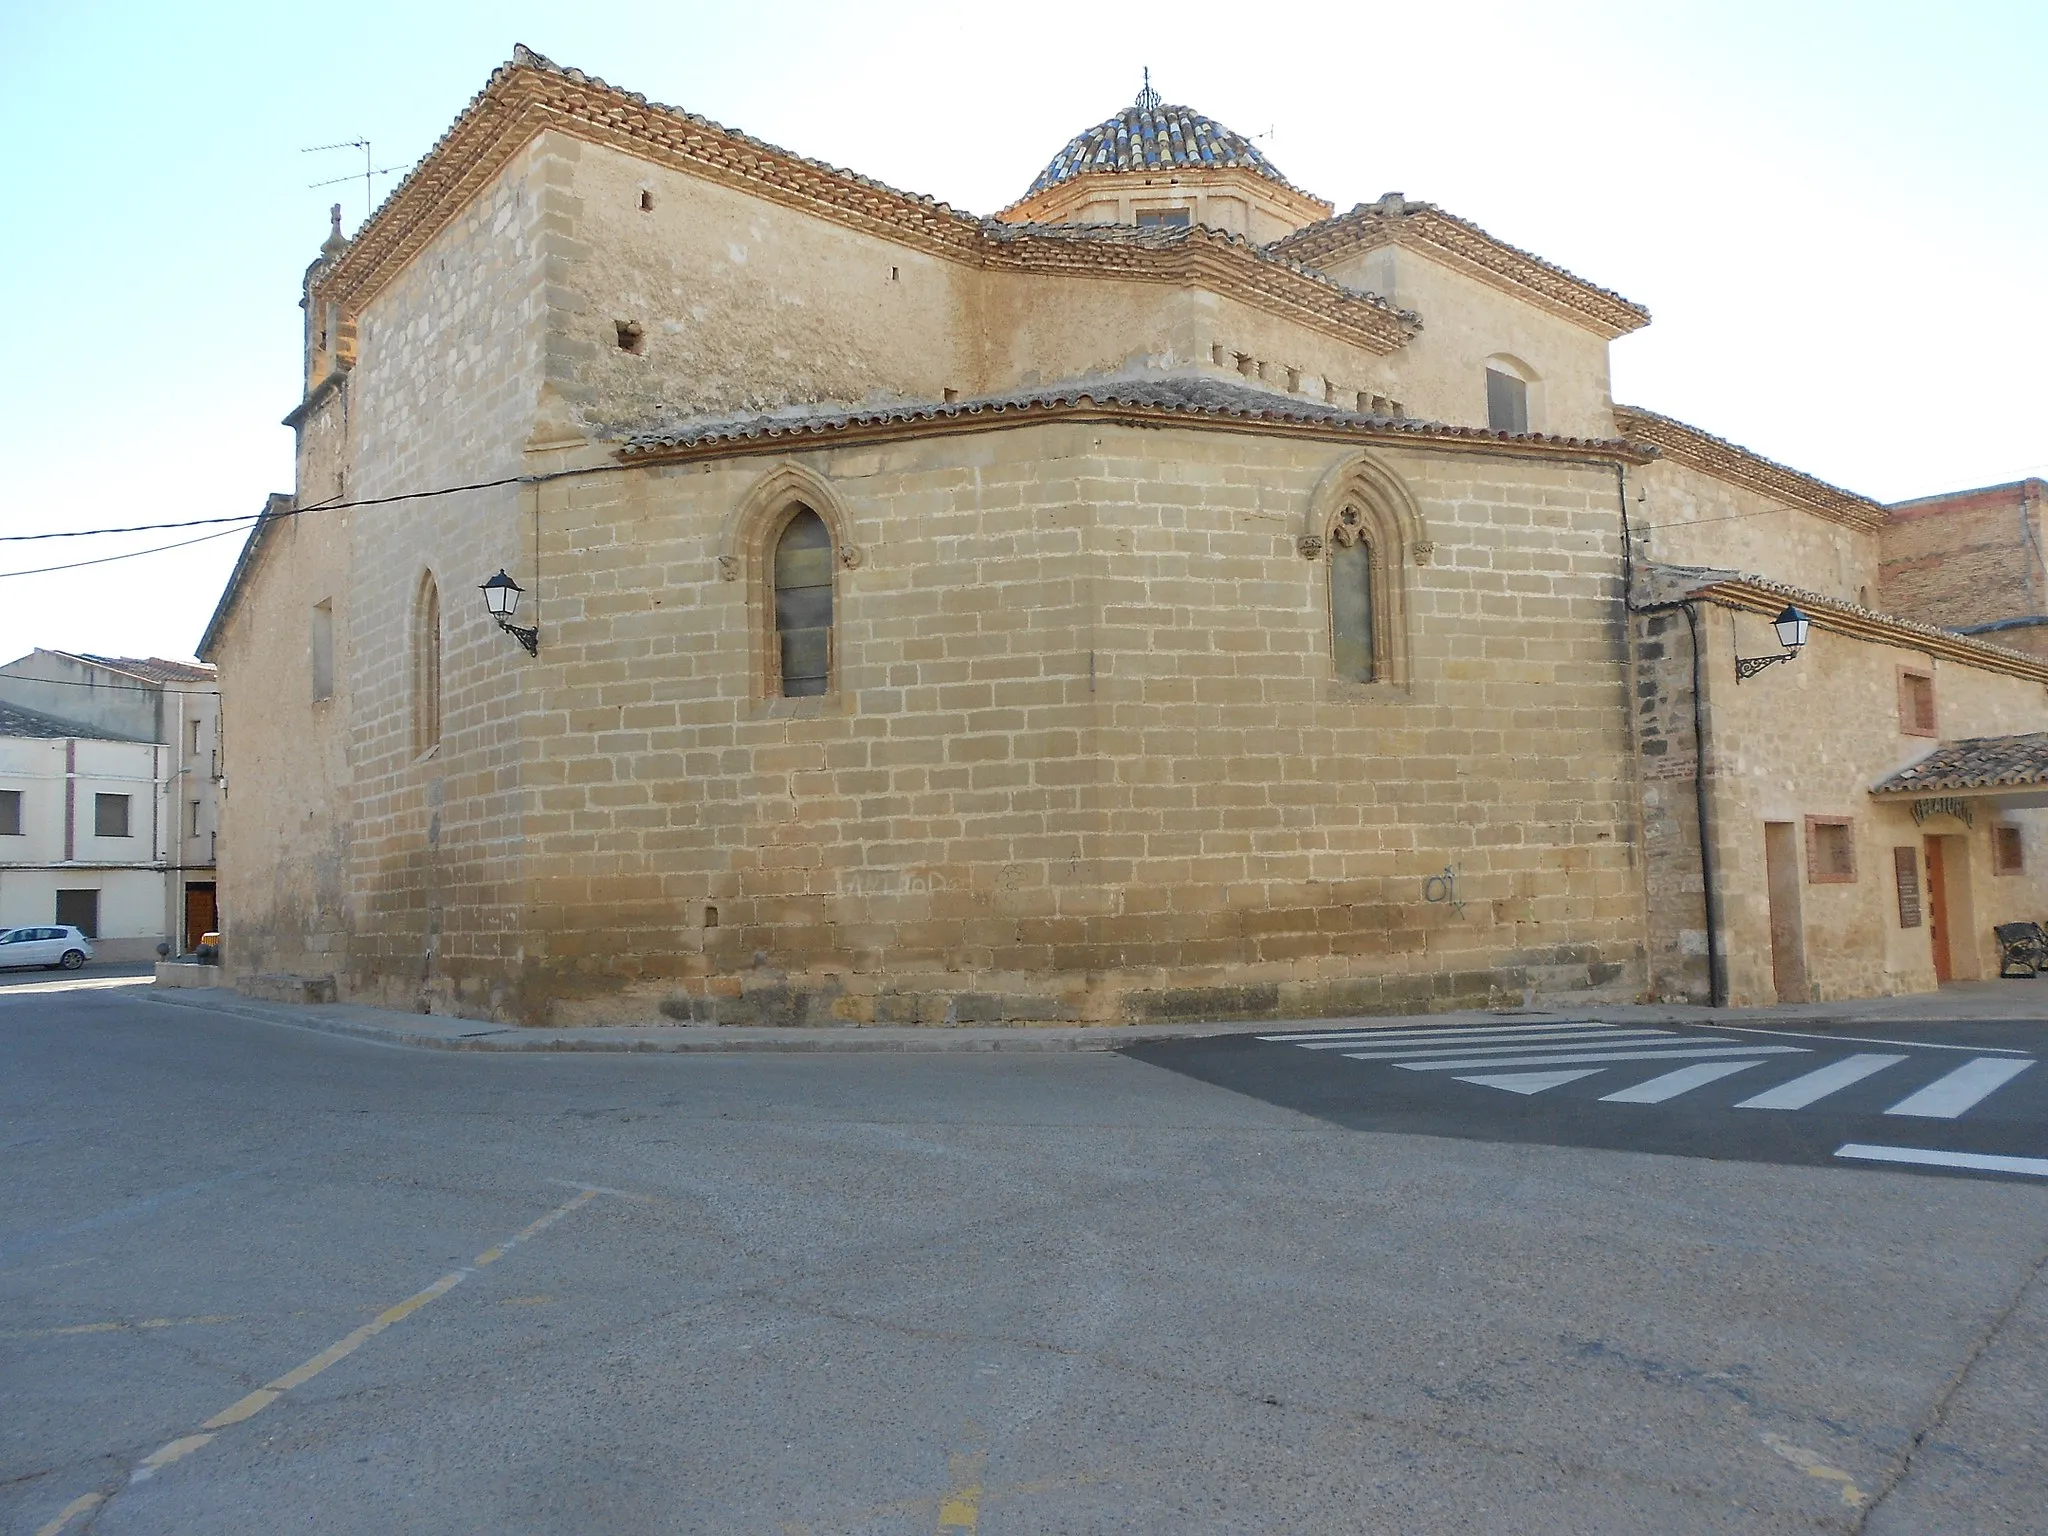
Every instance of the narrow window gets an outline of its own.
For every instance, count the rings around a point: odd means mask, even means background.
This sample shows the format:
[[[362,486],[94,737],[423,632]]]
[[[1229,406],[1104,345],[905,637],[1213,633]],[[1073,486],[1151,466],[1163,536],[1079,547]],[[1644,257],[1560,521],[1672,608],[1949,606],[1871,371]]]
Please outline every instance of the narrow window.
[[[190,755],[196,757],[201,749],[202,722],[196,718],[188,722]]]
[[[2019,875],[2024,873],[2024,845],[2020,827],[2012,824],[1995,824],[1992,829],[1993,871],[1996,875]]]
[[[1933,677],[1928,674],[1902,670],[1899,676],[1899,730],[1904,734],[1931,737],[1938,735]]]
[[[188,801],[188,836],[194,838],[201,835],[202,802],[198,800]]]
[[[1485,370],[1488,423],[1491,430],[1522,434],[1529,430],[1528,405],[1528,386],[1523,380],[1498,369],[1490,367]]]
[[[332,600],[323,600],[312,608],[310,626],[311,697],[315,703],[330,698],[334,691],[334,652]],[[195,725],[195,752],[197,746]]]
[[[1136,216],[1137,227],[1188,227],[1190,223],[1190,211],[1184,208],[1172,209],[1140,210]]]
[[[437,584],[429,573],[423,578],[416,605],[414,631],[414,654],[413,723],[415,752],[424,753],[437,746],[441,738],[441,668],[442,654],[441,621]]]
[[[0,835],[11,836],[24,836],[22,822],[22,792],[18,790],[0,790]]]
[[[639,195],[639,207],[641,212],[651,212],[655,204],[651,191],[642,190]]]
[[[808,507],[801,508],[782,531],[773,556],[774,615],[778,644],[781,694],[786,697],[816,696],[828,692],[832,659],[833,623],[833,548],[829,530],[818,515]]]
[[[1330,582],[1333,653],[1338,677],[1357,682],[1373,682],[1377,675],[1372,557],[1371,547],[1363,537],[1345,534],[1341,524],[1330,558]]]
[[[100,793],[95,795],[95,835],[104,838],[125,838],[130,836],[130,795]]]
[[[1807,816],[1808,883],[1851,883],[1857,879],[1852,819],[1844,817]]]

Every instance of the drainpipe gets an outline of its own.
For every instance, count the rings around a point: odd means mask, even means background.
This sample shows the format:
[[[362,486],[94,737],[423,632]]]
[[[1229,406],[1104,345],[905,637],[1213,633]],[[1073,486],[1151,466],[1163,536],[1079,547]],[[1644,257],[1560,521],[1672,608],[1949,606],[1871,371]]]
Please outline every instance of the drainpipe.
[[[1624,609],[1631,615],[1683,610],[1686,618],[1691,648],[1693,734],[1695,742],[1693,781],[1703,894],[1703,915],[1709,983],[1709,1005],[1718,1008],[1726,1005],[1725,977],[1721,954],[1721,904],[1715,876],[1706,772],[1706,750],[1703,697],[1703,663],[1696,603],[1686,600],[1637,605],[1633,593],[1633,554],[1626,493],[1626,467],[1618,462],[1615,467],[1623,544]]]

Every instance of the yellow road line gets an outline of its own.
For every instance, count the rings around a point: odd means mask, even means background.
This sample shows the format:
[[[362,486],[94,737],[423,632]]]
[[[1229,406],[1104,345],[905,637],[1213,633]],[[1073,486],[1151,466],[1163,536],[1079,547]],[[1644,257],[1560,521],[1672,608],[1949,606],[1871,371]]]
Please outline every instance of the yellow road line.
[[[443,1276],[431,1285],[391,1307],[298,1366],[252,1392],[202,1423],[201,1432],[172,1440],[143,1459],[129,1475],[129,1485],[146,1481],[162,1468],[184,1458],[210,1442],[219,1431],[254,1417],[294,1388],[301,1386],[349,1355],[374,1336],[406,1318],[597,1197],[599,1190],[585,1185],[575,1197],[547,1213],[510,1238],[484,1251],[468,1266]],[[74,1518],[102,1504],[110,1495],[98,1492],[80,1496],[37,1532],[35,1536],[57,1536]]]
[[[54,1518],[36,1531],[36,1536],[55,1536],[76,1517],[89,1511],[105,1501],[106,1494],[93,1492],[81,1496],[70,1503]]]
[[[978,1530],[980,1506],[984,1490],[983,1477],[987,1459],[985,1450],[948,1455],[950,1488],[940,1501],[936,1531],[938,1536],[973,1536]]]
[[[162,1329],[176,1327],[224,1324],[241,1320],[241,1314],[220,1314],[173,1318],[154,1318],[135,1321],[117,1320],[41,1329],[7,1331],[0,1336],[12,1339],[33,1339]]]
[[[1826,1464],[1817,1453],[1767,1430],[1759,1435],[1763,1442],[1784,1459],[1812,1477],[1839,1485],[1840,1498],[1845,1506],[1860,1509],[1866,1497],[1847,1472]]]

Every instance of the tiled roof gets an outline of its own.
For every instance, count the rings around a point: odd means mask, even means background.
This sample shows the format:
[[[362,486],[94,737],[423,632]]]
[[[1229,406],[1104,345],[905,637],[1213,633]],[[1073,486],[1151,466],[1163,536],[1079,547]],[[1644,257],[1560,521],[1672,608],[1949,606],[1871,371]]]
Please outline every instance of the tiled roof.
[[[1374,203],[1357,205],[1346,213],[1315,223],[1272,243],[1273,251],[1316,267],[1349,253],[1401,240],[1424,246],[1480,279],[1532,295],[1554,311],[1615,337],[1649,324],[1649,310],[1611,290],[1595,285],[1559,266],[1501,240],[1472,223],[1434,205],[1390,192]]]
[[[1475,444],[1495,442],[1643,458],[1641,451],[1625,441],[1499,432],[1414,419],[1373,415],[1204,377],[1181,377],[1076,383],[953,402],[910,401],[868,408],[812,407],[767,414],[695,419],[616,433],[617,451],[625,458],[657,457],[677,450],[781,445],[871,429],[920,424],[995,427],[1009,418],[1029,420],[1090,409],[1220,424],[1236,423],[1331,428],[1371,435],[1448,440]]]
[[[1670,417],[1638,407],[1616,405],[1616,422],[1628,436],[1655,444],[1668,459],[1857,528],[1874,531],[1885,522],[1884,505],[1767,458],[1741,446]]]
[[[1878,795],[1914,795],[2048,784],[2048,731],[2014,735],[1970,738],[1944,744],[1927,757],[1890,775],[1870,791]]]
[[[217,681],[216,670],[211,666],[179,662],[156,657],[146,658],[109,657],[85,653],[72,653],[81,659],[152,683],[165,684],[184,682],[213,683]]]
[[[1027,196],[1090,173],[1141,171],[1177,168],[1243,167],[1281,185],[1292,185],[1250,140],[1186,106],[1163,104],[1148,87],[1133,105],[1072,139],[1033,181]]]
[[[78,738],[118,740],[122,738],[108,736],[103,732],[52,717],[0,701],[0,737],[47,739],[57,740]]]

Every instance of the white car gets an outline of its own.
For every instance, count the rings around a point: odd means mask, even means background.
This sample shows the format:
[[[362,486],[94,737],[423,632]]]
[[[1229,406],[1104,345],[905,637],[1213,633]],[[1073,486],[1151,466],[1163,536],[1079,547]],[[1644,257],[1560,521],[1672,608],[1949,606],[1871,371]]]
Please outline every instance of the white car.
[[[92,942],[77,928],[70,926],[43,926],[39,927],[19,927],[0,931],[0,969],[33,966],[79,970],[94,954]]]

